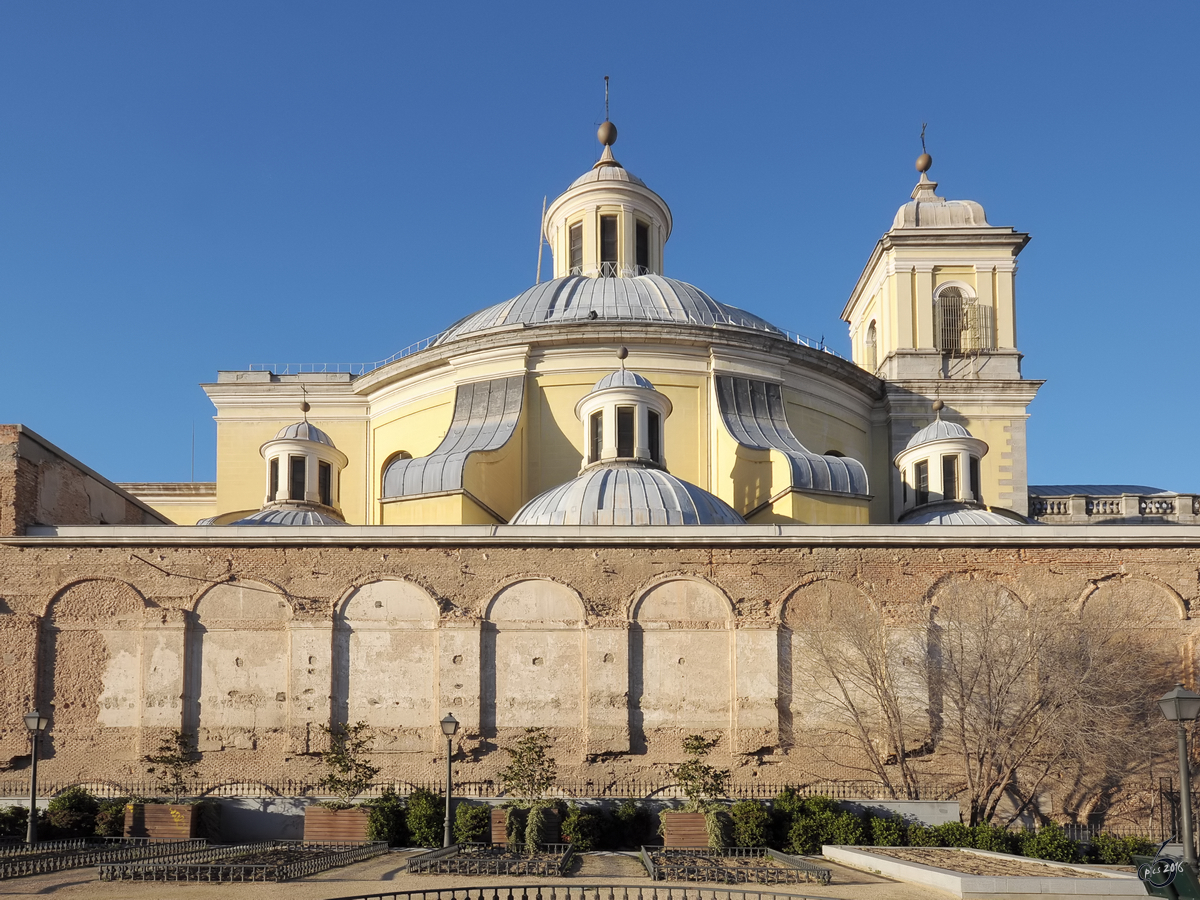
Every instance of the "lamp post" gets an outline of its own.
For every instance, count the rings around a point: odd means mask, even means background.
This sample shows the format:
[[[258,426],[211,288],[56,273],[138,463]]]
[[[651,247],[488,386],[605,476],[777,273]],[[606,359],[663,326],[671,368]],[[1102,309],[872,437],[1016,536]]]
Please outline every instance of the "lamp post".
[[[32,764],[30,782],[30,799],[27,832],[27,843],[31,847],[37,843],[37,818],[36,795],[38,747],[38,737],[47,728],[48,718],[42,715],[35,709],[24,716],[24,722],[30,734],[32,752]]]
[[[452,842],[451,827],[452,762],[452,755],[453,751],[452,740],[458,729],[459,723],[455,718],[452,713],[448,713],[440,722],[441,728],[447,742],[447,766],[445,812],[444,835],[444,847],[450,847]]]
[[[1177,723],[1177,729],[1181,792],[1180,797],[1181,838],[1184,850],[1184,862],[1195,868],[1197,861],[1193,835],[1193,825],[1191,804],[1186,722],[1195,720],[1200,714],[1200,695],[1185,688],[1178,682],[1174,688],[1158,700],[1159,707],[1166,719]]]

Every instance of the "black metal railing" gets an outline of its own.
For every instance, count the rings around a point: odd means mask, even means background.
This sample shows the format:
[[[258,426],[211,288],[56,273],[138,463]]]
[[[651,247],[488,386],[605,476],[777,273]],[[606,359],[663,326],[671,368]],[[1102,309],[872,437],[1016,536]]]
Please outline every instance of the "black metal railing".
[[[514,847],[504,844],[478,843],[462,843],[410,857],[407,862],[407,871],[414,874],[450,874],[464,876],[512,876],[561,877],[568,872],[574,852],[572,845],[565,843],[545,844],[539,845],[539,855],[529,857]]]
[[[640,886],[601,884],[537,884],[531,885],[481,886],[461,886],[396,892],[361,894],[331,898],[326,900],[829,900],[816,895],[694,886],[666,886],[656,885]]]
[[[176,858],[99,866],[100,881],[142,881],[228,883],[285,881],[371,858],[388,852],[387,842],[312,842],[275,840],[217,847]]]
[[[816,882],[824,885],[830,883],[831,871],[801,857],[793,856],[765,847],[741,848],[681,847],[663,848],[642,846],[640,857],[651,880],[681,882],[785,884]]]
[[[0,880],[10,878],[49,873],[83,867],[140,860],[173,858],[207,848],[207,842],[202,839],[179,841],[155,841],[143,838],[85,838],[71,840],[39,842],[31,848],[27,846],[21,851],[6,850],[0,857]]]

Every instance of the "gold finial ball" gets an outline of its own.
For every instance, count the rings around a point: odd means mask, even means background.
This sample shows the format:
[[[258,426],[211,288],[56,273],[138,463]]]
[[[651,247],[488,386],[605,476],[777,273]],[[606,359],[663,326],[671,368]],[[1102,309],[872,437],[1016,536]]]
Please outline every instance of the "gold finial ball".
[[[932,404],[932,408],[935,413],[940,413],[945,406],[944,402],[940,399],[936,399]]]
[[[916,162],[916,168],[918,172],[925,173],[932,167],[932,157],[927,153],[922,153],[918,158]]]
[[[310,404],[306,401],[301,401],[300,408],[302,412],[307,413],[311,408]]]
[[[612,122],[607,120],[599,126],[597,134],[598,140],[603,144],[609,146],[615,144],[617,137],[617,128]]]
[[[622,345],[617,352],[617,356],[621,361],[625,360],[628,356],[628,349]]]

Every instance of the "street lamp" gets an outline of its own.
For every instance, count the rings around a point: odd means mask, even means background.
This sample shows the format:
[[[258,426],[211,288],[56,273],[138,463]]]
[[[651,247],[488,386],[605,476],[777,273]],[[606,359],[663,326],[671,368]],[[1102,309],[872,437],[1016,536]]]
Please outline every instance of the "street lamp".
[[[37,843],[37,818],[36,795],[38,736],[47,728],[48,718],[42,715],[35,709],[24,716],[24,722],[30,734],[32,751],[32,765],[30,783],[30,800],[27,830],[27,843],[31,847]]]
[[[448,713],[440,722],[441,728],[447,742],[447,767],[444,836],[444,847],[451,847],[451,805],[452,783],[452,740],[458,729],[459,723],[455,718],[452,713]]]
[[[1166,719],[1177,723],[1177,728],[1181,792],[1181,838],[1184,850],[1184,862],[1195,868],[1197,861],[1193,833],[1187,739],[1185,723],[1196,719],[1200,714],[1200,695],[1185,688],[1178,682],[1174,688],[1158,700],[1159,707]]]

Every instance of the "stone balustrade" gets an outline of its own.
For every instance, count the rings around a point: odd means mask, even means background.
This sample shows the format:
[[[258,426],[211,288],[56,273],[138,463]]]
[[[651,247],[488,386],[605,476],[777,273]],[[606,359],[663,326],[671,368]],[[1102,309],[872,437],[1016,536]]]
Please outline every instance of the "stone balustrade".
[[[1029,499],[1029,518],[1035,521],[1048,524],[1200,524],[1200,495],[1184,494],[1140,494],[1126,493],[1111,495],[1072,494],[1059,496],[1031,495]]]

